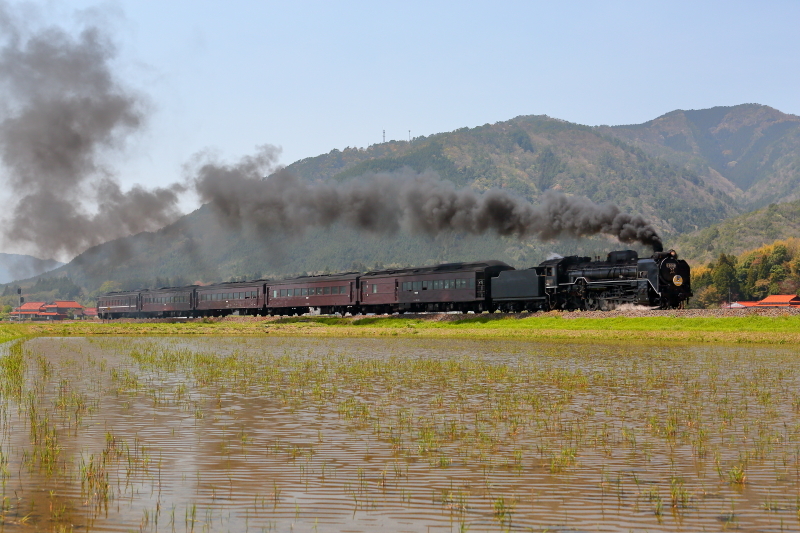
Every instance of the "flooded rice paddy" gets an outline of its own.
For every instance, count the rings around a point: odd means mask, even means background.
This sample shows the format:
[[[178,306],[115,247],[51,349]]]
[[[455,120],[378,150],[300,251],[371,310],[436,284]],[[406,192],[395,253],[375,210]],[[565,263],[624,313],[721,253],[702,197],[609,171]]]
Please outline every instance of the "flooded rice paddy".
[[[800,352],[797,348],[556,344],[493,340],[469,341],[408,339],[214,338],[41,338],[4,346],[0,364],[0,476],[2,480],[2,531],[641,531],[799,531],[800,525]]]

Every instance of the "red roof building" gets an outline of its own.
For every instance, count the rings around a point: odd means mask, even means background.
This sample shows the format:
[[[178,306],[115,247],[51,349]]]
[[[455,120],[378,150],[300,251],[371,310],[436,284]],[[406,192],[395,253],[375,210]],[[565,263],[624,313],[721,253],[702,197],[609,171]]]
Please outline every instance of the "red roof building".
[[[75,301],[61,301],[57,300],[53,303],[48,305],[44,302],[26,302],[20,307],[14,309],[12,315],[19,319],[36,320],[61,320],[69,318],[70,312],[73,317],[82,317],[84,314],[84,307]]]
[[[800,307],[800,296],[794,295],[771,295],[758,302],[756,307]]]
[[[57,300],[52,304],[44,305],[46,311],[48,312],[66,315],[71,311],[73,316],[82,316],[84,312],[84,307],[80,304],[74,301],[63,301]]]

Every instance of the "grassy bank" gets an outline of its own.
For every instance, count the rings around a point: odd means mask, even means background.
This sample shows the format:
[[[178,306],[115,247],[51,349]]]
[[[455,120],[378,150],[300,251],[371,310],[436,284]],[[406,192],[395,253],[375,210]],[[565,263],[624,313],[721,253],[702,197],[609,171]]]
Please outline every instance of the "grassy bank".
[[[800,316],[757,316],[712,318],[659,316],[655,317],[565,318],[559,315],[541,315],[524,318],[492,316],[487,315],[462,318],[450,315],[445,317],[408,318],[388,317],[344,318],[310,317],[240,321],[235,320],[197,321],[182,323],[153,322],[75,323],[40,323],[0,326],[0,341],[23,336],[163,335],[268,335],[291,336],[302,335],[325,336],[400,336],[539,339],[604,340],[712,342],[775,344],[800,344]]]
[[[0,343],[2,343],[22,337],[31,334],[27,332],[27,328],[23,325],[0,325]]]

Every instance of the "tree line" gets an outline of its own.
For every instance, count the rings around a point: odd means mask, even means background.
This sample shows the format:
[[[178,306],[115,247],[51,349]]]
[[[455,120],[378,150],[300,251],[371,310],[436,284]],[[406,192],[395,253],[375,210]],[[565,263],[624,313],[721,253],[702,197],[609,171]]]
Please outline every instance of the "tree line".
[[[800,289],[800,239],[790,238],[744,253],[738,256],[721,253],[716,260],[703,267],[694,267],[692,274],[693,291],[695,295],[694,304],[701,307],[713,307],[729,301],[743,300],[747,301],[760,300],[770,295],[779,294],[797,294]]]

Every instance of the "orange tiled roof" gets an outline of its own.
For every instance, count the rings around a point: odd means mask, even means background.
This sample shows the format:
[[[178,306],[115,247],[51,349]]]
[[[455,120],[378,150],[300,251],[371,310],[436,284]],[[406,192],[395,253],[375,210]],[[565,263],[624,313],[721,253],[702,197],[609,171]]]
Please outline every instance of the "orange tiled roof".
[[[793,295],[771,295],[758,302],[757,306],[800,306],[800,297]]]
[[[83,308],[83,306],[75,301],[65,301],[55,300],[54,305],[61,308]]]
[[[26,302],[20,307],[16,310],[25,311],[39,311],[45,304],[45,302]]]

